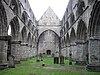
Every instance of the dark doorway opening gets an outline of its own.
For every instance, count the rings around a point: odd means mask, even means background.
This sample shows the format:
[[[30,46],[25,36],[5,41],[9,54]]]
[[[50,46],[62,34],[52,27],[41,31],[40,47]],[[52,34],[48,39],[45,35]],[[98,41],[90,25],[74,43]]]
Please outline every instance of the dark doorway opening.
[[[48,50],[46,51],[47,55],[51,55],[51,50]]]

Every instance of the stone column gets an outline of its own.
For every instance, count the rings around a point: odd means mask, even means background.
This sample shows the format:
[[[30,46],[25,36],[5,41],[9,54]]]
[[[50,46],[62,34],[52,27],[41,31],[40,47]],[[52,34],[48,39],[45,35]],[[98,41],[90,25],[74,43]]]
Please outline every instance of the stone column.
[[[66,58],[69,59],[69,58],[70,46],[67,45],[66,50],[67,50],[66,53]]]
[[[12,41],[11,44],[11,55],[15,56],[14,57],[14,60],[15,64],[19,64],[20,62],[20,52],[21,48],[20,45],[21,41]]]
[[[0,36],[0,69],[4,69],[7,68],[7,54],[8,44],[8,40],[10,40],[12,38],[8,36]]]
[[[21,60],[27,60],[27,55],[28,57],[27,53],[28,47],[28,43],[21,43]]]
[[[27,57],[31,58],[32,56],[32,45],[27,46],[29,47],[29,51],[28,52],[29,56]]]
[[[99,71],[100,73],[100,39],[99,38],[95,38],[91,37],[89,40],[88,48],[89,54],[89,65],[87,67],[88,70],[95,71]]]
[[[70,48],[70,49],[72,56],[72,61],[76,61],[76,52],[77,50],[76,43],[71,43]]]
[[[80,41],[76,42],[77,44],[77,53],[76,64],[81,65],[86,65],[87,60],[86,59],[86,55],[88,51],[86,47],[87,44],[85,43],[87,42]],[[87,51],[87,52],[86,53],[86,51]]]

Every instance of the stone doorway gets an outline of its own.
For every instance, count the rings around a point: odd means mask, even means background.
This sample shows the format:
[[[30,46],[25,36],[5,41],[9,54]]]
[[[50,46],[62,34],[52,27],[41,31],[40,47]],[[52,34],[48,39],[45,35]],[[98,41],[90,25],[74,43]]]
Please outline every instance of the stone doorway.
[[[51,55],[51,50],[47,50],[46,53],[47,55]]]

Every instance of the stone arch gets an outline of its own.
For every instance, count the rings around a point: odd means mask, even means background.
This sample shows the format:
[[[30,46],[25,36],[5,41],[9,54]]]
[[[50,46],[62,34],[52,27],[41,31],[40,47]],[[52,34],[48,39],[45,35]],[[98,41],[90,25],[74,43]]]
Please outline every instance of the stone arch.
[[[11,54],[14,55],[15,59],[15,63],[20,63],[20,53],[19,55],[20,47],[20,40],[19,42],[20,38],[19,40],[20,36],[19,38],[20,33],[19,30],[20,32],[20,27],[18,18],[16,16],[10,21],[11,31],[12,42],[11,45]]]
[[[57,33],[51,30],[47,30],[43,32],[42,32],[39,37],[38,40],[38,52],[41,53],[45,53],[46,55],[46,50],[51,50],[51,54],[54,53],[56,52],[54,51],[59,51],[59,37]]]
[[[29,31],[27,39],[27,43],[30,45],[32,45],[31,33]]]
[[[77,54],[76,63],[78,64],[82,64],[80,65],[87,64],[85,63],[89,60],[86,60],[88,52],[88,48],[87,45],[88,47],[87,38],[87,30],[85,22],[81,19],[80,19],[78,23],[77,30],[77,43],[76,41],[77,45]]]
[[[32,25],[32,21],[30,20],[29,19],[28,26],[31,30]]]
[[[24,43],[28,42],[26,41],[27,39],[27,31],[25,25],[22,29],[21,33],[22,37],[22,42]]]
[[[91,17],[89,21],[89,25],[88,30],[90,38],[91,37],[96,37],[100,38],[100,1],[98,2],[96,1],[93,7],[93,9],[91,13]]]
[[[0,36],[6,36],[7,34],[8,29],[7,22],[7,18],[5,9],[1,1],[1,0],[0,1]]]
[[[70,44],[70,38],[68,33],[67,32],[66,39],[66,46],[69,46]]]
[[[28,15],[26,11],[23,11],[22,16],[22,20],[27,26],[28,20]]]
[[[69,28],[69,22],[67,20],[66,25],[66,30],[70,29]]]
[[[86,25],[82,19],[78,22],[77,33],[77,40],[80,40],[84,42],[85,40],[86,42],[87,36],[87,30]]]
[[[77,60],[76,59],[76,36],[74,28],[71,29],[70,38],[70,48],[69,52],[71,55],[73,61]]]
[[[3,63],[7,62],[7,54],[8,44],[6,40],[8,40],[3,38],[6,36],[7,36],[8,29],[7,20],[6,12],[4,7],[2,3],[2,0],[0,0],[0,64],[4,64]],[[3,67],[2,65],[0,66]],[[7,67],[6,65],[5,67]]]
[[[74,20],[75,22],[75,17],[73,12],[72,11],[70,18],[70,24],[73,24]]]
[[[60,34],[55,28],[51,28],[47,29],[49,28],[43,28],[45,29],[41,29],[38,33],[38,36],[42,35],[40,34],[47,30],[49,30],[54,31],[59,37],[60,35]]]
[[[19,0],[11,0],[10,6],[14,13],[20,16],[21,14],[21,7],[19,3]]]
[[[76,39],[76,36],[74,28],[71,29],[70,38],[70,43],[75,43]]]
[[[85,7],[85,2],[82,0],[78,0],[77,7],[76,16],[78,17],[83,11]]]
[[[90,66],[91,64],[95,66],[99,66],[100,64],[100,1],[98,1],[96,0],[93,6],[92,12],[91,13],[91,17],[89,21],[89,26],[88,30],[89,34],[89,42],[88,46],[89,54],[89,62]],[[94,71],[100,71],[100,70],[97,69],[100,69],[100,68],[97,68],[97,67],[92,70]],[[91,68],[87,68],[91,70],[93,69]]]
[[[19,39],[19,35],[20,27],[18,18],[16,16],[11,20],[10,24],[11,28],[11,35],[13,40],[18,40]]]

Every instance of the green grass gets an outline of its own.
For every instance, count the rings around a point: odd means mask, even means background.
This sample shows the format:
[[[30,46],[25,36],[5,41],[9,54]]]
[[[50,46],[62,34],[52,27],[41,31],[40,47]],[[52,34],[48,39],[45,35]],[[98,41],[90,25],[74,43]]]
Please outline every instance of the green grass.
[[[80,71],[73,71],[59,70],[51,70],[39,68],[27,68],[29,69],[25,68],[20,68],[22,69],[18,68],[13,68],[15,69],[9,69],[1,71],[0,70],[0,75],[28,75],[32,74],[41,75],[100,75],[100,72],[96,73],[98,72],[94,72]]]
[[[54,64],[53,62],[53,58],[51,57],[47,57],[49,58],[43,58],[43,61],[39,62],[36,62],[36,58],[29,59],[26,61],[21,61],[21,64],[17,64],[17,66],[40,66],[44,63],[48,66],[62,66],[59,64]],[[68,65],[68,60],[66,60],[65,63],[65,65],[69,66]]]
[[[31,58],[33,59],[29,59],[28,61],[22,61],[21,64],[18,64],[15,66],[19,67],[23,66],[26,67],[26,68],[9,68],[11,69],[2,70],[0,71],[0,75],[30,75],[34,74],[39,75],[100,75],[100,72],[89,72],[85,70],[78,71],[76,70],[63,70],[53,69],[55,70],[50,69],[46,69],[42,68],[41,64],[42,65],[43,62],[44,64],[45,62],[46,66],[50,66],[57,67],[58,66],[59,67],[62,65],[58,64],[53,64],[53,58],[44,58],[43,61],[39,62],[38,61],[37,63],[35,58]],[[65,60],[65,64],[62,66],[67,66],[65,67],[69,66],[70,67],[68,64],[68,60]],[[71,65],[72,66],[79,66],[77,65],[73,65],[75,64]],[[29,67],[27,69],[27,67],[27,66],[31,66]],[[32,66],[34,66],[34,67],[30,67]]]

